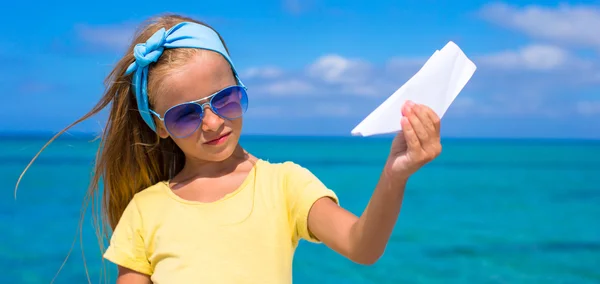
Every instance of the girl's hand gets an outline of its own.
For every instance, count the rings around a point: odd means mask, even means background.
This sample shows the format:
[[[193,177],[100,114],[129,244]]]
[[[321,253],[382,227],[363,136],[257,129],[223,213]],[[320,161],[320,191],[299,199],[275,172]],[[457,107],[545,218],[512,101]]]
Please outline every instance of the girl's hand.
[[[390,153],[386,163],[384,172],[387,177],[393,181],[406,182],[410,176],[423,166],[434,159],[441,153],[440,132],[440,119],[432,109],[426,106],[407,101],[402,108],[402,130],[393,140]]]
[[[360,218],[340,207],[329,198],[321,198],[311,207],[308,219],[309,231],[331,248],[355,262],[365,264],[374,264],[384,252],[401,208],[405,186],[409,177],[421,167],[438,156],[441,152],[440,135],[440,119],[431,109],[425,106],[409,102],[403,106],[402,131],[394,138],[389,156],[382,175],[366,208]]]

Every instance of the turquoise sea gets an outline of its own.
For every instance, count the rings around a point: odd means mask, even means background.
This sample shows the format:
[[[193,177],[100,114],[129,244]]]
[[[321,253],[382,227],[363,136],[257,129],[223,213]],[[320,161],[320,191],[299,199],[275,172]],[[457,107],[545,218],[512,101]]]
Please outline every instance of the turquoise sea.
[[[442,155],[415,175],[409,183],[400,217],[384,256],[373,266],[360,266],[345,259],[324,246],[304,242],[298,248],[294,262],[294,283],[600,283],[600,141],[499,140],[444,139]],[[88,137],[64,136],[48,148],[25,176],[15,201],[13,193],[18,176],[49,136],[13,136],[0,137],[0,255],[1,283],[50,283],[66,256],[76,235],[83,197],[88,184],[97,142]],[[242,139],[242,144],[256,156],[272,161],[291,160],[310,169],[340,196],[342,205],[358,215],[366,206],[388,151],[390,138],[270,137],[249,136]],[[88,217],[84,224],[83,241],[78,242],[55,283],[87,283],[86,265],[93,283],[99,283],[101,258],[91,221]],[[109,264],[109,271],[114,280],[116,268]],[[85,267],[81,247],[85,255]]]

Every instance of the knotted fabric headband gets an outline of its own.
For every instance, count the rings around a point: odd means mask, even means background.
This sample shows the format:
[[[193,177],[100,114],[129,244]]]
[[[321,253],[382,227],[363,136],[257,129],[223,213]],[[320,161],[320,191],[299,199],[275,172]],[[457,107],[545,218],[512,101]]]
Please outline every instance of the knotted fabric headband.
[[[149,109],[149,103],[147,91],[147,81],[149,64],[157,61],[162,54],[165,48],[193,48],[209,50],[219,53],[228,61],[239,84],[243,85],[225,48],[217,33],[212,29],[203,25],[191,22],[183,22],[174,26],[168,30],[162,28],[156,32],[144,43],[140,43],[136,44],[133,50],[135,60],[126,70],[126,75],[133,73],[132,84],[136,98],[138,110],[143,119],[152,130],[156,132],[156,126]]]

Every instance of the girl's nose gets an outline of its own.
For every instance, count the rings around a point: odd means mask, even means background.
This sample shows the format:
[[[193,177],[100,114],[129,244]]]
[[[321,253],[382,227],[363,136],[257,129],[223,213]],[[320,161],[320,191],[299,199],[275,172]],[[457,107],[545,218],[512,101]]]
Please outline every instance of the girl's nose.
[[[202,120],[202,124],[201,126],[203,131],[211,131],[215,132],[219,130],[223,124],[225,122],[224,121],[221,117],[214,113],[212,109],[208,106],[207,105],[204,109],[204,115]]]

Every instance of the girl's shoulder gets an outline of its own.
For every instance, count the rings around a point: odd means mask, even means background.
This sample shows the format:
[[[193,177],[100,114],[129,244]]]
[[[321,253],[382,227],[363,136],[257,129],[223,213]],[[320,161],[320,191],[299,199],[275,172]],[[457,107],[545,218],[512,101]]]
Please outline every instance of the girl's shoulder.
[[[289,177],[290,175],[293,176],[305,171],[308,171],[308,169],[301,165],[293,161],[284,161],[272,162],[268,160],[258,159],[255,165],[255,168],[257,172],[263,171],[262,172],[272,176]]]
[[[160,181],[156,183],[141,190],[135,194],[133,199],[139,201],[144,200],[147,202],[151,200],[159,200],[165,198],[165,193],[169,190],[169,181],[165,180],[164,181]]]
[[[320,181],[316,175],[307,167],[296,162],[292,161],[271,162],[266,160],[259,160],[256,165],[258,174],[262,171],[262,177],[266,176],[271,179],[276,179],[284,185],[282,186],[288,186],[295,183],[301,185],[305,183],[320,183]]]
[[[300,186],[310,183],[320,183],[319,179],[307,168],[293,161],[280,161],[274,162],[262,159],[257,159],[248,179],[253,180],[247,184],[260,185],[261,188],[268,187],[277,187],[284,190],[288,190],[293,187]],[[158,204],[164,204],[165,199],[172,199],[179,200],[170,189],[168,180],[163,180],[143,189],[139,192],[135,194],[133,199],[139,204],[150,204],[155,207]]]

